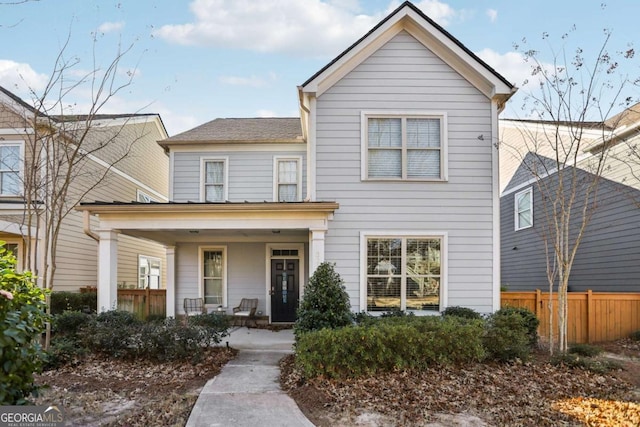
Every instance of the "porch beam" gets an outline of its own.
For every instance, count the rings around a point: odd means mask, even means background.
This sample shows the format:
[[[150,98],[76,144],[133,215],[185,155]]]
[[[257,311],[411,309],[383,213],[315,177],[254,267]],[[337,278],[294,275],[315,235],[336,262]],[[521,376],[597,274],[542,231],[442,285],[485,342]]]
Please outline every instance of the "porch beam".
[[[98,299],[97,304],[98,311],[102,312],[117,308],[117,269],[118,247],[118,233],[112,230],[102,230],[98,232],[99,237],[98,254],[98,278],[97,295]]]

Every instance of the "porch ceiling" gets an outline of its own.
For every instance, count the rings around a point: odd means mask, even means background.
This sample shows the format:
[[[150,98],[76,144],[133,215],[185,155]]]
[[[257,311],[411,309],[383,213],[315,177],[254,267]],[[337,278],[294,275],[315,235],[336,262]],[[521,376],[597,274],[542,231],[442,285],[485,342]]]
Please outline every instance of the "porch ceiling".
[[[308,229],[284,229],[264,230],[234,229],[220,230],[204,229],[182,230],[177,229],[155,230],[121,230],[121,233],[130,236],[147,240],[158,242],[169,245],[174,245],[178,243],[197,242],[227,241],[242,242],[251,242],[260,241],[277,243],[280,242],[288,242],[293,239],[305,241],[308,239]]]

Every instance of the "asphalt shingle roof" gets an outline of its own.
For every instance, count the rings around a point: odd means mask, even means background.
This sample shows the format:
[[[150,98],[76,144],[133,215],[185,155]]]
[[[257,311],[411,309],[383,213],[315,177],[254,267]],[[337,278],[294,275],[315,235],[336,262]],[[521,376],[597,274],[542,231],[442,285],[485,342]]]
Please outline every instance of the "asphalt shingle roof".
[[[163,145],[176,142],[303,142],[300,118],[290,117],[286,118],[219,118],[159,142]]]

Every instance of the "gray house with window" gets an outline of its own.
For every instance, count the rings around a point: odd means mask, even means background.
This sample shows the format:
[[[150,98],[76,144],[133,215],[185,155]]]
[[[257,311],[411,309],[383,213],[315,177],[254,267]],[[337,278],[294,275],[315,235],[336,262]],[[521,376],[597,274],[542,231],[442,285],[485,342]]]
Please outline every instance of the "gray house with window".
[[[292,321],[307,280],[321,262],[332,261],[345,283],[353,311],[380,312],[399,308],[421,314],[436,313],[451,305],[462,305],[487,313],[500,307],[498,154],[492,142],[497,136],[499,112],[515,90],[512,85],[412,4],[406,1],[354,44],[299,86],[300,118],[217,119],[159,142],[170,153],[170,203],[143,204],[90,202],[79,209],[99,219],[101,274],[98,306],[109,307],[113,299],[119,236],[125,234],[161,242],[167,249],[167,314],[180,315],[184,298],[203,297],[207,308],[228,310],[245,298],[258,298],[258,310],[272,322]]]

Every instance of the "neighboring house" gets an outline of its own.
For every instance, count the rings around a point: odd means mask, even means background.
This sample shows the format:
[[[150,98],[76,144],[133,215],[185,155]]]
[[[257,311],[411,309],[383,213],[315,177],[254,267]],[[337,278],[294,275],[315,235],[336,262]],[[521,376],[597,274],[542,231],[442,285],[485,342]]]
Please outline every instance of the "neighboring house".
[[[590,173],[590,164],[602,154],[604,134],[607,145],[604,170],[598,183],[597,204],[576,255],[569,281],[569,289],[575,291],[626,292],[640,292],[640,179],[640,150],[640,103],[602,123],[589,123],[584,148],[576,165],[567,166],[578,168],[578,202],[573,210],[573,220],[576,227],[581,218],[581,185],[593,182],[595,176]],[[553,184],[557,179],[556,163],[549,149],[544,154],[529,152],[530,145],[524,142],[529,137],[544,139],[543,135],[554,135],[558,125],[553,122],[501,120],[501,144],[505,150],[505,156],[501,150],[501,175],[508,181],[500,185],[504,189],[501,196],[501,267],[502,284],[510,291],[542,289],[548,290],[545,250],[542,235],[545,222],[544,203],[539,185]],[[542,171],[539,182],[532,174],[532,167]],[[568,131],[569,126],[564,124],[559,126],[562,132]],[[568,182],[565,188],[572,187]]]
[[[129,114],[124,115],[101,115],[96,117],[90,130],[92,142],[109,141],[109,146],[92,152],[83,166],[83,172],[72,182],[69,197],[80,194],[108,169],[105,179],[85,196],[85,200],[121,200],[142,202],[166,202],[169,158],[157,141],[168,137],[160,116],[153,114]],[[19,268],[26,268],[25,239],[27,238],[24,193],[25,166],[29,164],[26,160],[34,140],[33,120],[36,110],[7,90],[0,86],[0,237],[17,256]],[[62,222],[57,251],[53,289],[57,291],[76,291],[83,286],[97,286],[97,242],[83,232],[83,214],[73,209]],[[126,236],[121,239],[117,285],[127,288],[143,287],[164,288],[165,250],[158,243]],[[65,117],[40,116],[49,126],[60,126],[76,121],[80,123],[86,118],[81,116]],[[41,270],[44,264],[43,245],[32,245],[40,248],[35,255]],[[35,237],[38,232],[34,224],[31,235]],[[127,157],[116,162],[123,154],[128,149]],[[91,224],[97,227],[98,219],[91,219]]]
[[[99,306],[108,308],[116,296],[117,256],[120,239],[129,234],[149,238],[167,246],[167,315],[182,315],[182,300],[188,297],[203,297],[208,309],[234,307],[243,298],[259,298],[258,310],[274,322],[295,320],[295,311],[310,275],[322,261],[333,262],[344,281],[354,311],[377,312],[400,309],[422,314],[437,313],[448,306],[466,306],[487,313],[499,308],[499,204],[497,151],[492,143],[497,137],[499,113],[516,88],[413,5],[407,1],[365,35],[299,87],[301,118],[218,119],[160,142],[170,154],[170,203],[145,205],[126,203],[88,203],[78,209],[99,217],[100,259]]]

